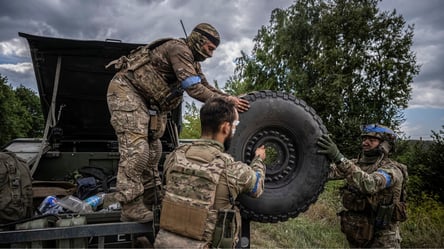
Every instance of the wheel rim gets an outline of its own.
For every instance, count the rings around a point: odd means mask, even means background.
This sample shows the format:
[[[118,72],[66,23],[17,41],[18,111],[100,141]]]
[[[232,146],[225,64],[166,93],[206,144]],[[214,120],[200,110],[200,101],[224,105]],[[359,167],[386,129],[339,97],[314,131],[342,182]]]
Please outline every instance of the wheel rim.
[[[267,188],[279,188],[287,184],[295,175],[293,172],[297,170],[297,163],[298,159],[296,155],[298,154],[295,148],[297,147],[292,138],[294,137],[290,132],[281,128],[271,127],[265,127],[254,133],[245,145],[244,158],[252,158],[255,153],[255,151],[259,146],[264,144],[266,148],[266,157],[265,162],[267,166],[265,182],[267,184]],[[250,159],[245,162],[251,163]]]

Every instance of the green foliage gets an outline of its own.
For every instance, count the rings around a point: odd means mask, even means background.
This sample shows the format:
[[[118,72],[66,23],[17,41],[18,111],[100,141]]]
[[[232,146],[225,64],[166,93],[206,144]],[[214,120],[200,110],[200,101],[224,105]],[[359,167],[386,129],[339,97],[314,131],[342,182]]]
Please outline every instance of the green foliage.
[[[269,224],[252,222],[251,227],[251,248],[348,248],[348,243],[340,230],[339,218],[336,214],[341,207],[339,193],[339,189],[342,185],[342,181],[329,181],[325,186],[325,190],[319,197],[317,202],[311,205],[309,209],[298,217],[285,222]],[[422,201],[412,203],[408,205],[408,218],[406,222],[401,223],[400,230],[403,241],[400,245],[404,248],[442,248],[444,244],[444,205],[427,195],[424,195],[418,199]]]
[[[395,157],[396,160],[407,165],[409,173],[408,194],[411,201],[419,199],[425,194],[430,195],[436,195],[440,202],[444,203],[444,187],[442,183],[444,180],[444,130],[440,130],[439,132],[432,131],[432,135],[433,141],[402,141],[397,144],[397,151]]]
[[[19,87],[15,89],[15,94],[17,98],[21,101],[22,105],[26,108],[26,112],[29,114],[31,119],[30,122],[31,129],[28,130],[26,137],[40,137],[43,135],[44,125],[44,120],[39,98],[37,95],[37,93],[30,89],[23,86],[19,86]]]
[[[42,136],[43,125],[43,119],[39,99],[33,91],[22,86],[21,86],[14,90],[11,86],[7,84],[7,78],[0,75],[0,146],[2,146],[13,139],[20,137],[37,137]]]
[[[382,123],[396,129],[403,120],[402,110],[407,107],[411,92],[410,83],[419,70],[414,53],[410,49],[412,44],[413,26],[405,26],[405,20],[394,12],[379,12],[377,6],[378,0],[334,0],[330,1],[312,0],[299,0],[286,10],[277,9],[272,12],[270,24],[261,28],[255,38],[255,44],[251,57],[243,53],[237,60],[236,76],[231,77],[226,87],[228,92],[239,94],[256,90],[269,89],[289,92],[304,100],[316,110],[344,154],[348,156],[355,156],[356,140],[359,136],[359,126],[368,123]]]
[[[437,197],[433,197],[424,194],[408,206],[408,218],[406,222],[402,223],[400,228],[403,238],[402,246],[406,248],[442,248],[444,244],[444,203],[436,201]]]
[[[199,111],[195,103],[193,102],[189,103],[187,102],[185,106],[186,109],[183,118],[184,120],[182,130],[180,134],[180,139],[195,139],[200,138],[201,132],[201,128],[199,115]]]

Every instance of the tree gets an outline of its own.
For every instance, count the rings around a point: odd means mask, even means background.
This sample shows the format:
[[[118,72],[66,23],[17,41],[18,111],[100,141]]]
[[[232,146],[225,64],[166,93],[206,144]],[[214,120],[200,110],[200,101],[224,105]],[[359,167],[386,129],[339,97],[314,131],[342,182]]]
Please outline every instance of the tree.
[[[18,87],[15,91],[8,83],[7,77],[0,76],[0,146],[2,146],[13,139],[21,137],[37,137],[42,136],[43,125],[43,119],[39,99],[33,91],[22,86]]]
[[[444,187],[442,183],[444,182],[444,124],[441,130],[437,132],[432,130],[432,136],[433,142],[430,146],[427,151],[427,155],[424,159],[425,163],[428,167],[429,170],[425,171],[424,174],[426,189],[428,189],[433,193],[438,195],[440,201],[444,203]]]
[[[397,129],[404,120],[402,110],[407,107],[411,92],[410,84],[419,70],[414,53],[410,50],[413,36],[413,26],[406,26],[403,17],[393,12],[380,12],[377,6],[378,0],[329,0],[299,0],[287,9],[277,9],[272,12],[270,24],[261,28],[254,40],[255,44],[251,57],[243,53],[237,60],[235,75],[231,77],[226,86],[228,92],[236,94],[263,89],[279,90],[289,92],[304,100],[315,109],[346,155],[354,155],[360,131],[357,127],[367,123],[381,123]]]
[[[180,138],[183,139],[195,139],[200,137],[201,133],[201,128],[199,115],[199,111],[195,103],[193,102],[190,103],[186,102],[185,107],[186,108],[185,113],[183,117],[184,121],[182,130],[180,134]]]
[[[414,141],[416,140],[401,141],[396,147],[395,160],[405,164],[408,166],[409,179],[408,192],[409,198],[414,201],[420,202],[423,201],[423,194],[430,196],[444,204],[444,188],[442,183],[444,180],[444,126],[442,126],[443,129],[437,132],[432,130],[432,141],[425,140]]]
[[[26,133],[26,132],[30,127],[28,126],[29,116],[26,115],[26,110],[21,104],[19,100],[15,95],[14,91],[10,85],[7,85],[7,78],[0,75],[0,120],[3,122],[0,122],[0,145],[4,145],[5,143],[16,137],[23,137]]]
[[[20,100],[22,104],[26,109],[27,112],[30,116],[30,128],[27,133],[25,137],[40,137],[43,135],[44,123],[43,115],[40,103],[40,99],[34,91],[21,85],[15,89],[15,93],[16,97]]]

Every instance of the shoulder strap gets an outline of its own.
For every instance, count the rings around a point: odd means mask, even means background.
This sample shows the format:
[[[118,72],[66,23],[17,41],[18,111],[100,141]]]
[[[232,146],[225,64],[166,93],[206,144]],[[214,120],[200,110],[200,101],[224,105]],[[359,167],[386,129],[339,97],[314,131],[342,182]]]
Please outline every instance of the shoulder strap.
[[[159,46],[163,44],[168,41],[175,39],[173,38],[162,38],[157,40],[156,40],[152,42],[147,45],[149,49],[154,49]]]

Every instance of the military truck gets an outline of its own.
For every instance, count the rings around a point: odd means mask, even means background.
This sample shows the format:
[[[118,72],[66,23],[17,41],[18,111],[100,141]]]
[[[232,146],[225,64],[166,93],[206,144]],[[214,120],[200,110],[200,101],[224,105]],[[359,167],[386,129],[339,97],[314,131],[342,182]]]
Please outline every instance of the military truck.
[[[144,44],[125,43],[115,40],[93,41],[52,38],[18,33],[28,41],[35,73],[42,108],[46,123],[43,138],[15,139],[2,149],[11,152],[26,161],[33,178],[33,200],[36,207],[47,196],[67,196],[78,193],[80,187],[72,180],[73,174],[87,171],[99,179],[103,191],[113,191],[119,158],[117,139],[109,121],[110,117],[106,101],[106,91],[109,82],[116,72],[111,68],[104,68],[109,62]],[[315,202],[324,185],[327,176],[326,157],[317,155],[315,142],[319,135],[328,132],[314,110],[303,101],[288,93],[264,90],[243,95],[251,104],[250,110],[240,115],[240,122],[229,152],[237,159],[249,163],[256,148],[264,143],[267,148],[267,169],[264,195],[256,200],[243,195],[237,200],[241,208],[243,220],[242,233],[239,247],[246,248],[250,246],[250,222],[282,222],[297,216]],[[81,214],[70,214],[36,215],[29,219],[3,225],[0,231],[0,246],[21,247],[135,247],[139,235],[146,235],[152,242],[154,238],[154,223],[119,222],[119,210]],[[185,141],[179,139],[183,111],[179,107],[168,114],[167,130],[161,139],[164,155]],[[90,170],[99,172],[95,176]]]

